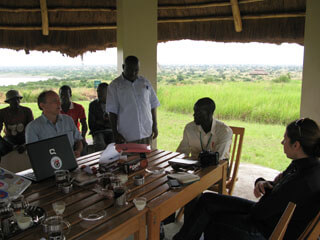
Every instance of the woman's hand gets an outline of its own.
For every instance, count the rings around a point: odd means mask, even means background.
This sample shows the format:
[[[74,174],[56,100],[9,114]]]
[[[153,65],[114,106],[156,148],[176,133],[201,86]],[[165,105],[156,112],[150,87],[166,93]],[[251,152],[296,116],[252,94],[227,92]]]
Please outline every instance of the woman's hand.
[[[271,189],[274,187],[267,181],[258,181],[255,186],[254,190],[254,194],[256,198],[258,198],[265,194],[266,193],[266,189]]]

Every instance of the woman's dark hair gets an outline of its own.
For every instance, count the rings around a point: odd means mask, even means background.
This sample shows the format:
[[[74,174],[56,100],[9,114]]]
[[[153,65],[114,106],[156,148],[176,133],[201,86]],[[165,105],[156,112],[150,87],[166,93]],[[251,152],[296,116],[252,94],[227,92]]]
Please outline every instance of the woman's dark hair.
[[[303,118],[292,122],[287,126],[286,131],[287,135],[290,139],[290,143],[292,144],[297,141],[299,142],[305,154],[309,156],[318,157],[320,157],[320,131],[319,127],[316,122],[309,118]]]

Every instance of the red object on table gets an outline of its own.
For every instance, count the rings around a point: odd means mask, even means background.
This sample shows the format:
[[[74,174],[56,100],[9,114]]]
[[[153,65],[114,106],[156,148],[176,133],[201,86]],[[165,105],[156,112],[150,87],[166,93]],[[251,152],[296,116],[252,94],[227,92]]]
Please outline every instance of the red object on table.
[[[115,144],[115,147],[118,152],[122,152],[120,151],[127,152],[144,153],[151,152],[151,148],[150,145],[144,144],[131,143],[127,143],[125,144]]]

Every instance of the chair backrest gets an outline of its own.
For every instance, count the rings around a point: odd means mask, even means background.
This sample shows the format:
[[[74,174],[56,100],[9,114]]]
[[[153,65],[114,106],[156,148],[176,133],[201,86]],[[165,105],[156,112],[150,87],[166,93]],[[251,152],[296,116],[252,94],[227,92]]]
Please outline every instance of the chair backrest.
[[[233,132],[233,136],[232,143],[230,149],[230,157],[229,161],[228,174],[227,178],[230,182],[229,186],[228,187],[228,191],[229,195],[232,195],[235,184],[237,180],[237,175],[240,162],[243,140],[245,129],[245,128],[240,127],[236,127],[230,126]]]
[[[320,210],[317,215],[309,224],[303,233],[300,235],[299,240],[303,240],[308,239],[312,240],[314,239],[318,239],[320,235]]]
[[[289,202],[286,209],[285,210],[278,222],[274,230],[269,238],[269,240],[282,240],[286,231],[288,224],[292,216],[295,209],[296,205],[295,203]]]

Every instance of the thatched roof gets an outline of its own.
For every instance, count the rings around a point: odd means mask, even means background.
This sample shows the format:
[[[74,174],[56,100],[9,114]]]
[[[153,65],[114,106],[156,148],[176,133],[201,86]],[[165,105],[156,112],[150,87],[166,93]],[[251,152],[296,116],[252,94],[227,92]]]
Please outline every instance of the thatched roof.
[[[158,0],[158,42],[183,39],[204,40],[226,42],[256,42],[279,43],[286,42],[303,44],[306,4],[306,0]],[[0,48],[48,51],[57,51],[70,56],[76,56],[88,51],[102,50],[107,48],[116,46],[116,0],[89,0],[83,1],[63,0],[0,0]]]

